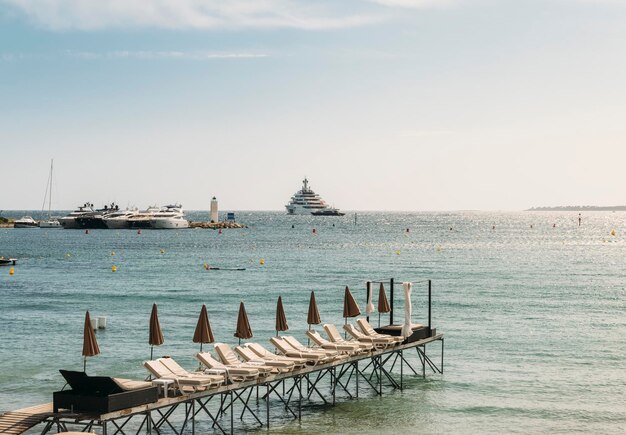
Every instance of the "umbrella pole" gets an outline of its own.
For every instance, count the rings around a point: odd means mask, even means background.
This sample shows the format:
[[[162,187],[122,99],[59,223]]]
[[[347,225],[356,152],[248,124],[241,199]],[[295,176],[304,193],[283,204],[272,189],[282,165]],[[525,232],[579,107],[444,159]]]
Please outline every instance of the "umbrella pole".
[[[153,345],[151,345],[151,349],[150,360],[153,360]]]
[[[83,370],[86,374],[86,362],[87,358],[85,355],[84,360],[84,370]]]
[[[381,315],[379,311],[378,324],[379,329],[380,327],[380,323]]]
[[[347,332],[344,327],[344,339],[347,339]],[[347,325],[347,318],[346,316],[344,326]]]

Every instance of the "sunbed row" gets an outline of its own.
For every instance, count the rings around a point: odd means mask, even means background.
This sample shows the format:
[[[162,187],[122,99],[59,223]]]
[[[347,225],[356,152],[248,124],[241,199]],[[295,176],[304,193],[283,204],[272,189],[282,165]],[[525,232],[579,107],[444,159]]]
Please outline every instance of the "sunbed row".
[[[223,385],[254,380],[274,374],[286,373],[303,369],[307,365],[311,366],[333,362],[339,362],[355,355],[362,355],[370,352],[395,346],[403,341],[403,338],[377,333],[365,319],[357,319],[358,329],[352,325],[345,325],[344,329],[353,339],[345,340],[333,324],[323,324],[328,340],[315,331],[306,331],[306,335],[315,344],[314,348],[305,346],[292,336],[272,337],[270,341],[280,354],[274,354],[258,343],[246,343],[232,349],[228,344],[220,343],[213,344],[218,360],[210,352],[199,352],[194,355],[202,366],[198,371],[190,372],[181,367],[174,359],[166,357],[144,362],[144,367],[156,378],[173,380],[174,386],[181,392],[202,390]]]

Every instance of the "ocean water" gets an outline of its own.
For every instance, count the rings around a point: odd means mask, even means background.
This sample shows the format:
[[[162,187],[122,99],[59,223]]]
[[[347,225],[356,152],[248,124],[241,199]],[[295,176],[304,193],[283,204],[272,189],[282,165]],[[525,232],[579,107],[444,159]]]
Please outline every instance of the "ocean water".
[[[233,334],[240,300],[245,302],[255,339],[264,344],[273,333],[276,298],[282,295],[291,332],[303,340],[310,290],[315,290],[323,322],[341,324],[343,289],[348,284],[364,311],[365,281],[390,278],[416,282],[413,292],[414,322],[427,322],[425,279],[433,281],[433,326],[445,334],[445,374],[410,378],[408,388],[377,397],[362,388],[359,400],[342,399],[337,406],[304,407],[301,424],[277,410],[272,413],[272,431],[279,433],[626,433],[626,227],[623,213],[584,213],[580,228],[577,213],[520,212],[516,213],[459,212],[449,213],[359,213],[356,226],[352,214],[341,218],[290,217],[278,212],[237,213],[248,229],[219,232],[210,230],[136,231],[0,229],[0,255],[20,258],[13,277],[0,267],[0,411],[51,401],[52,393],[64,385],[57,369],[82,369],[82,330],[85,310],[108,319],[107,330],[96,332],[102,354],[87,361],[88,373],[143,379],[146,374],[140,363],[149,358],[148,323],[152,303],[156,301],[166,344],[154,350],[156,355],[171,355],[188,368],[194,368],[192,336],[202,303],[206,304],[216,340],[236,344]],[[205,271],[204,262],[214,266],[247,268],[243,271]],[[402,296],[397,286],[395,321],[402,322]],[[206,219],[207,213],[190,213],[191,219]],[[437,354],[439,348],[434,344],[428,351]]]

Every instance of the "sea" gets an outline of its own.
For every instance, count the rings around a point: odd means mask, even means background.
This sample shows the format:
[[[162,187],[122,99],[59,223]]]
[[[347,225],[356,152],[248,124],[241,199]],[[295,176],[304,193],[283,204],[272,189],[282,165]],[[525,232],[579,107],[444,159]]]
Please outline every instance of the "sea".
[[[65,385],[58,369],[83,370],[82,337],[85,312],[106,317],[107,327],[95,333],[102,353],[87,360],[87,373],[141,379],[148,375],[141,363],[149,358],[148,327],[152,304],[156,302],[165,343],[154,349],[155,356],[169,355],[190,370],[198,366],[192,356],[200,347],[191,341],[202,304],[206,304],[215,340],[235,345],[238,340],[233,336],[240,302],[245,304],[255,341],[266,344],[274,334],[276,299],[282,295],[290,333],[304,342],[309,295],[315,290],[322,322],[342,325],[343,291],[348,285],[364,312],[367,280],[412,281],[412,322],[427,323],[427,279],[432,281],[432,326],[445,336],[444,374],[427,371],[427,376],[404,376],[404,391],[386,389],[381,397],[361,386],[359,399],[340,398],[336,406],[304,403],[301,423],[289,417],[278,403],[272,402],[271,433],[401,434],[406,433],[626,433],[626,214],[618,212],[582,212],[580,225],[578,212],[489,212],[467,211],[430,213],[350,212],[343,217],[288,216],[281,212],[236,212],[236,220],[249,226],[245,229],[213,230],[89,230],[0,229],[0,255],[19,259],[11,277],[8,266],[0,268],[0,412],[52,401],[52,393]],[[402,286],[396,285],[394,322],[404,321]],[[434,344],[426,348],[435,363],[440,364],[440,345]],[[246,421],[236,423],[237,431],[265,431]],[[208,212],[189,212],[191,220],[208,220]],[[205,265],[246,270],[205,270]],[[369,319],[376,326],[380,320],[375,312]],[[16,218],[29,212],[2,213]],[[421,368],[415,354],[408,361]],[[383,314],[380,321],[387,325],[390,316]]]

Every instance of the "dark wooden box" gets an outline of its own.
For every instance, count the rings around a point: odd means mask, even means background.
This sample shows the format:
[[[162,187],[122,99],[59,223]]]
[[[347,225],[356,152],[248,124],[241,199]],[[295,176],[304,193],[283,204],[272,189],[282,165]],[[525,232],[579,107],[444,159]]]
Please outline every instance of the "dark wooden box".
[[[101,414],[150,403],[158,401],[158,389],[155,385],[136,389],[129,389],[112,378],[104,376],[88,376],[83,372],[59,370],[70,386],[72,390],[64,390],[53,393],[53,410],[56,414],[59,409],[66,409],[75,412],[97,413]]]
[[[85,392],[76,392],[72,390],[59,391],[53,393],[53,410],[56,414],[59,409],[66,409],[75,412],[90,412],[101,414],[155,402],[158,400],[158,391],[157,387],[149,387],[149,388],[102,395],[89,394]]]

